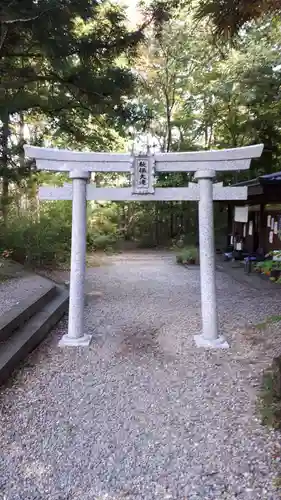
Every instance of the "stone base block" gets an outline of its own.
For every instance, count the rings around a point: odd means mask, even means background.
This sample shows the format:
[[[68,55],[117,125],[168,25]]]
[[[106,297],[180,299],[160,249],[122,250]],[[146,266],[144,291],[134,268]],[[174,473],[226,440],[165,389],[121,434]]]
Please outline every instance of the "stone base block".
[[[85,335],[82,337],[75,338],[73,337],[69,337],[66,333],[61,339],[59,342],[59,347],[85,347],[89,346],[91,341],[92,337],[91,335]]]
[[[226,349],[230,348],[228,343],[223,336],[221,336],[215,339],[207,339],[201,335],[197,335],[195,336],[194,337],[195,343],[197,347],[201,347],[215,349]]]

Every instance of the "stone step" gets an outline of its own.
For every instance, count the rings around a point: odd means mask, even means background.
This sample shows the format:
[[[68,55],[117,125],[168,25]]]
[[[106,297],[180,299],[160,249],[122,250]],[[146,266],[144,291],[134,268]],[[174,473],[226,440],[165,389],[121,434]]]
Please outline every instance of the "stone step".
[[[14,332],[8,339],[0,344],[0,383],[4,382],[19,364],[33,349],[39,345],[49,332],[62,317],[66,312],[68,308],[69,294],[67,290],[63,287],[56,287],[56,294],[49,302],[42,306],[41,310],[27,320],[28,321]]]
[[[0,342],[7,340],[13,333],[17,329],[23,327],[24,323],[30,319],[35,314],[56,295],[57,289],[54,283],[46,282],[38,292],[29,295],[18,304],[11,307],[11,309],[0,316]]]

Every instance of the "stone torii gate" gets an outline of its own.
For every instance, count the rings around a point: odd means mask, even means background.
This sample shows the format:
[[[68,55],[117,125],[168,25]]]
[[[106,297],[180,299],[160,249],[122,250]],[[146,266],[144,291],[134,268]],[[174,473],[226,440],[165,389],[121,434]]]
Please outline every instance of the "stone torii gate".
[[[72,200],[72,233],[69,314],[68,333],[63,336],[60,342],[60,346],[88,346],[92,337],[84,333],[84,291],[86,260],[86,200],[109,201],[171,201],[194,200],[199,201],[199,230],[202,332],[194,337],[197,346],[213,348],[228,348],[225,338],[219,334],[216,298],[215,277],[215,255],[213,209],[213,200],[247,200],[247,187],[223,187],[222,183],[212,184],[217,171],[229,171],[249,169],[252,158],[260,157],[263,150],[263,144],[246,147],[231,149],[181,153],[158,153],[154,155],[141,155],[136,157],[123,153],[92,153],[36,147],[28,145],[24,147],[27,156],[36,160],[38,170],[67,171],[73,184],[66,184],[62,187],[40,187],[39,198],[43,200]],[[131,173],[131,188],[98,188],[89,183],[90,172],[107,172]],[[189,183],[189,187],[165,188],[156,187],[154,182],[155,174],[160,172],[195,172],[195,178],[199,183]]]

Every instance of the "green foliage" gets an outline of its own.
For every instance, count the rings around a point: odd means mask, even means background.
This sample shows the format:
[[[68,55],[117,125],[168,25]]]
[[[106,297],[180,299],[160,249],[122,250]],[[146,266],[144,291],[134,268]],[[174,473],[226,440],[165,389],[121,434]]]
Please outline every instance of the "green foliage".
[[[271,260],[264,260],[266,261],[258,262],[254,265],[254,269],[257,271],[259,271],[264,274],[269,273],[270,273],[273,268],[274,264],[275,263]]]
[[[59,263],[65,260],[69,252],[71,236],[71,232],[70,228],[60,226],[58,221],[52,223],[46,215],[42,215],[39,221],[35,221],[31,216],[23,217],[19,220],[15,219],[9,222],[7,226],[1,228],[1,245],[7,247],[12,250],[12,255],[13,259],[21,263],[39,266]]]
[[[200,0],[196,10],[196,16],[197,20],[208,18],[212,21],[216,34],[227,38],[235,35],[245,24],[258,19],[263,16],[273,13],[279,13],[281,10],[281,4],[280,0],[253,1],[251,0],[226,0]]]
[[[33,162],[25,160],[22,147],[26,139],[35,144],[82,150],[128,150],[136,137],[142,145],[147,141],[157,149],[179,151],[242,146],[258,142],[266,144],[262,160],[252,162],[250,172],[218,174],[217,179],[227,184],[280,169],[281,155],[281,24],[279,18],[267,17],[245,27],[234,45],[214,40],[212,27],[206,20],[194,23],[194,11],[204,3],[205,13],[201,9],[201,17],[212,16],[212,12],[225,18],[225,8],[229,5],[228,15],[236,14],[242,8],[244,14],[256,19],[266,7],[264,1],[253,7],[253,2],[238,0],[235,12],[228,1],[207,0],[191,2],[193,11],[176,0],[153,0],[145,10],[145,22],[140,29],[132,30],[126,22],[125,10],[114,2],[94,0],[67,1],[43,0],[39,2],[3,0],[0,7],[1,42],[0,81],[0,165],[2,214],[6,226],[0,234],[1,246],[4,250],[11,247],[20,260],[42,263],[68,258],[71,214],[70,204],[42,204],[40,210],[36,192],[39,185],[60,184],[68,180],[65,174],[36,173]],[[113,203],[92,205],[88,210],[88,248],[92,250],[114,247],[122,241],[131,242],[142,247],[165,246],[181,239],[185,247],[196,243],[197,231],[197,204],[187,201],[160,203]],[[186,186],[193,178],[192,174],[158,174],[157,186]],[[95,180],[98,185],[128,185],[128,179],[117,174],[98,175]],[[216,239],[222,234],[226,224],[225,215],[215,206]],[[156,20],[155,31],[148,19]],[[271,5],[278,6],[279,0],[272,0]]]
[[[194,23],[193,15],[186,9],[182,9],[166,24],[161,37],[156,38],[149,32],[147,44],[142,50],[136,65],[139,73],[139,88],[138,97],[139,103],[148,106],[151,117],[146,129],[152,140],[163,152],[170,149],[177,151],[239,147],[263,141],[265,146],[262,158],[252,162],[250,172],[219,174],[218,179],[228,184],[274,171],[280,169],[281,151],[281,133],[280,82],[281,52],[280,19],[268,18],[242,32],[234,47],[220,41],[214,42],[210,25],[206,22]]]
[[[71,239],[71,207],[70,203],[65,204],[58,201],[55,205],[50,205],[42,208],[38,216],[28,213],[18,218],[10,218],[7,225],[1,227],[0,238],[0,247],[11,249],[13,259],[19,262],[38,266],[54,264],[58,264],[67,260],[70,251]]]
[[[188,248],[184,248],[179,251],[176,255],[176,262],[179,264],[194,264],[198,262],[198,249],[194,247],[190,247]]]
[[[132,73],[116,63],[117,59],[126,50],[135,46],[142,37],[142,31],[128,32],[125,21],[125,12],[117,6],[106,1],[72,0],[66,3],[53,0],[44,0],[31,4],[26,0],[18,0],[11,2],[4,0],[1,4],[1,23],[3,35],[2,39],[0,73],[6,76],[1,80],[0,107],[4,107],[11,114],[15,112],[38,108],[48,112],[59,112],[64,109],[73,109],[80,107],[94,111],[99,115],[103,113],[115,113],[113,103],[122,107],[120,97],[132,89]],[[11,19],[11,24],[5,23],[5,19]],[[24,22],[16,21],[23,18]]]
[[[55,146],[95,150],[124,149],[125,126],[143,119],[143,113],[131,103],[134,91],[135,77],[127,62],[129,54],[134,54],[137,46],[143,38],[144,27],[133,30],[128,27],[125,9],[116,3],[105,0],[67,0],[41,0],[37,3],[26,0],[2,0],[0,8],[0,178],[4,179],[0,199],[3,217],[6,222],[10,201],[10,184],[22,184],[23,179],[29,179],[34,169],[33,162],[24,158],[23,145],[26,140],[37,145],[51,144]],[[151,23],[155,17],[155,9],[151,8]]]
[[[281,262],[277,261],[269,260],[264,260],[266,261],[258,262],[254,265],[254,268],[255,270],[265,274],[266,273],[273,271],[281,271]]]
[[[114,205],[101,205],[97,204],[88,210],[88,223],[87,244],[89,250],[109,250],[116,245],[117,242],[120,237],[118,225],[118,220],[116,210],[114,210]]]
[[[71,243],[71,202],[61,202],[46,203],[42,204],[41,209],[38,215],[32,215],[28,212],[20,217],[10,217],[6,226],[1,224],[0,231],[0,250],[2,255],[6,256],[7,252],[16,261],[26,264],[39,267],[49,265],[55,266],[69,262]],[[119,236],[116,224],[110,219],[110,214],[107,210],[97,209],[89,214],[88,221],[87,244],[88,251],[101,250],[108,250],[115,246]]]
[[[269,317],[263,322],[255,325],[255,328],[259,330],[262,330],[267,327],[267,326],[272,324],[281,322],[281,316],[279,315],[274,315]]]
[[[97,233],[99,232],[92,233],[88,231],[87,236],[87,247],[89,251],[100,250],[111,250],[116,244],[118,239],[116,234],[107,234]]]

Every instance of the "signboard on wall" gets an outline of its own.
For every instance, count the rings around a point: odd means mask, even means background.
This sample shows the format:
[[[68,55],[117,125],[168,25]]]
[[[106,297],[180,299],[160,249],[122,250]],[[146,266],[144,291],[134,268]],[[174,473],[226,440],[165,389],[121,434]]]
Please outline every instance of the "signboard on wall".
[[[281,239],[281,215],[279,215],[278,220],[278,237],[280,241]]]
[[[253,234],[253,221],[250,221],[249,224],[249,228],[248,233],[251,237]]]
[[[235,206],[234,221],[237,222],[247,223],[248,221],[248,215],[249,211],[248,206]]]

